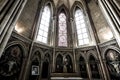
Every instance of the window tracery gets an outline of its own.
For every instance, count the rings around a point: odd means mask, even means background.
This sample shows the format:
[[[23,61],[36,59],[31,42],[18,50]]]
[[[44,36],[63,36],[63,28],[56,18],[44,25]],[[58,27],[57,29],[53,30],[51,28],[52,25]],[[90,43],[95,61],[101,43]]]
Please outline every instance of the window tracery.
[[[59,18],[59,26],[58,30],[59,28],[58,33],[58,40],[59,38],[58,42],[58,46],[65,46],[66,48],[67,44],[67,29],[66,16],[64,13],[60,13]]]
[[[51,12],[50,11],[50,7],[48,5],[44,7],[44,11],[43,11],[41,20],[39,28],[37,37],[37,41],[44,42],[42,43],[47,43],[48,41],[47,42],[48,38],[48,32],[50,24],[50,18]]]
[[[76,8],[75,15],[75,21],[77,33],[78,41],[78,45],[82,45],[89,44],[89,39],[88,32],[86,26],[86,24],[83,12],[81,11],[83,10],[77,9]]]

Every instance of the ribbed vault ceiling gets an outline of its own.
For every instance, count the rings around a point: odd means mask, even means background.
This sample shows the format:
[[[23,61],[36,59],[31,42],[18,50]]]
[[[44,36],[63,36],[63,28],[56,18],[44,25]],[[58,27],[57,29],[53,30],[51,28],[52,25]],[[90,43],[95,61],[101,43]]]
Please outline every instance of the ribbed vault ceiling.
[[[80,2],[84,0],[53,0],[55,4],[55,6],[61,6],[63,3],[67,8],[71,8],[75,1],[80,1]]]

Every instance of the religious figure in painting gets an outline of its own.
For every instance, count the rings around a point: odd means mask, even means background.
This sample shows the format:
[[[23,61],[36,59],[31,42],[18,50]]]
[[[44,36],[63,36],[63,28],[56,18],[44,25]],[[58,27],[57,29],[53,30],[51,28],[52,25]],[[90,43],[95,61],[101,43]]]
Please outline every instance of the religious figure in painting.
[[[20,71],[21,63],[21,51],[19,47],[17,46],[11,46],[11,47],[5,50],[5,54],[4,52],[0,60],[0,76],[5,77],[3,78],[7,78],[5,80],[12,80],[9,78],[8,77],[12,76],[16,74]],[[12,79],[15,80],[15,79],[16,78]]]

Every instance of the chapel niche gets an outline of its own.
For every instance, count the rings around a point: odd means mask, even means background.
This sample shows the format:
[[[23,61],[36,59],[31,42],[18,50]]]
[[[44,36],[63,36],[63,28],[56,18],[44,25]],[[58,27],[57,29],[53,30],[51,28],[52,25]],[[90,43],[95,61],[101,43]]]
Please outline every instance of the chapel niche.
[[[0,59],[0,80],[18,80],[19,76],[20,76],[21,70],[23,59],[23,51],[19,45],[13,45],[9,47],[4,51],[4,52]]]
[[[105,59],[106,57],[106,62],[109,73],[111,79],[118,80],[120,77],[120,56],[119,52],[118,52],[114,50],[109,50],[106,52]]]

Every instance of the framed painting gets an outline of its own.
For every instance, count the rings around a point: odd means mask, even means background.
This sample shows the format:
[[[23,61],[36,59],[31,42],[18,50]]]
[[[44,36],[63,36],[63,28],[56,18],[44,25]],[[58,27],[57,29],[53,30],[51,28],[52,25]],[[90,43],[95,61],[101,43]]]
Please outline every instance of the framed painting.
[[[39,66],[33,65],[32,66],[32,75],[39,75]]]

